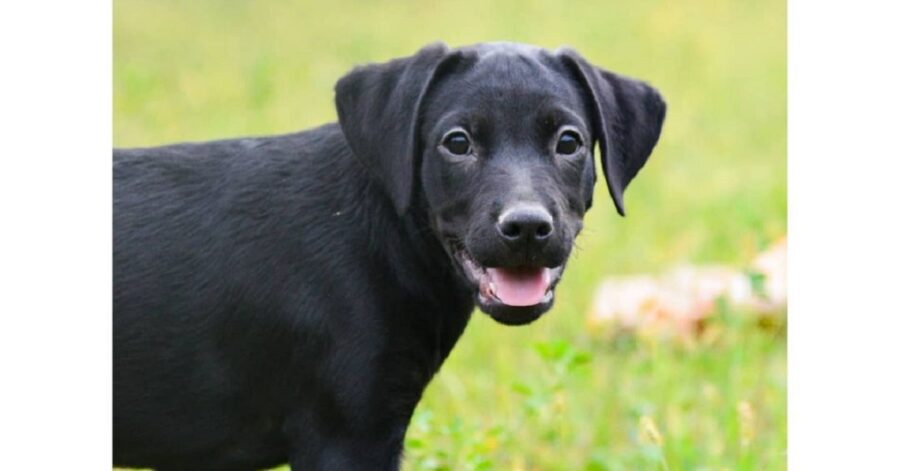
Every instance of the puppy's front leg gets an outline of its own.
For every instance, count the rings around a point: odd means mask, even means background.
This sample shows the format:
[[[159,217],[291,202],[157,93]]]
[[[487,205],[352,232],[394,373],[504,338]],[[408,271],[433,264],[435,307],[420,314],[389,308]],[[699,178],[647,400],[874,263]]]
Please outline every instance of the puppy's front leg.
[[[369,470],[378,471],[398,471],[400,467],[402,448],[402,435],[399,437],[394,433],[387,436],[348,437],[334,438],[320,437],[314,440],[305,439],[294,447],[290,457],[291,471],[365,471]]]

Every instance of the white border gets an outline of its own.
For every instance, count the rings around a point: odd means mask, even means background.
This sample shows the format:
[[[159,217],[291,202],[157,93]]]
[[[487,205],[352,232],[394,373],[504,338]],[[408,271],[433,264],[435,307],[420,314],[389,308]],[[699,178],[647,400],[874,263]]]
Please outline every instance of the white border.
[[[900,133],[900,47],[900,18],[892,2],[834,2],[806,0],[789,3],[789,317],[789,466],[797,470],[850,469],[900,469],[900,305],[900,256],[900,190],[898,137]]]
[[[0,308],[0,425],[2,432],[0,469],[110,469],[111,457],[111,5],[106,2],[57,2],[7,2],[0,6],[0,112],[2,143],[0,150]]]

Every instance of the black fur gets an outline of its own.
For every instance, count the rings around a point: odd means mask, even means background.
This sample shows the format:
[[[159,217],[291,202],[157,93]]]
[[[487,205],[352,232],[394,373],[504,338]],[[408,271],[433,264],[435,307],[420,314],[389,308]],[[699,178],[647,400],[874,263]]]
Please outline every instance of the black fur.
[[[114,151],[114,464],[167,469],[250,470],[291,462],[292,469],[398,469],[406,427],[421,394],[462,333],[475,304],[500,322],[516,325],[532,321],[551,308],[552,299],[533,306],[513,307],[479,294],[479,283],[465,267],[467,258],[484,267],[554,267],[557,283],[590,202],[594,182],[593,143],[600,140],[608,187],[621,212],[621,193],[647,158],[658,137],[665,107],[657,92],[646,85],[596,69],[568,50],[557,53],[511,44],[493,44],[450,50],[438,43],[408,58],[357,68],[338,82],[336,99],[340,122],[291,135]],[[546,238],[512,242],[498,233],[498,214],[523,203],[552,216],[552,232]],[[472,142],[471,156],[452,155],[441,142],[454,126],[466,130]],[[563,126],[584,138],[584,146],[570,156],[554,151]]]

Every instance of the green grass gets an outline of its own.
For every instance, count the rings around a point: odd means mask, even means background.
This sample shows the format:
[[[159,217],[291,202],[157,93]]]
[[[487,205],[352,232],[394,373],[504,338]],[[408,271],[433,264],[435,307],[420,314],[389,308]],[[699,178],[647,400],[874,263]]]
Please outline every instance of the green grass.
[[[650,161],[626,193],[627,219],[619,218],[601,188],[551,313],[531,326],[509,329],[477,314],[420,404],[409,433],[406,469],[588,470],[677,469],[784,469],[786,465],[786,350],[783,329],[762,329],[733,312],[721,311],[706,336],[688,344],[645,337],[618,336],[587,330],[584,321],[595,285],[607,274],[656,272],[681,262],[723,262],[743,266],[759,248],[786,231],[786,7],[782,0],[752,2],[715,0],[657,1],[359,1],[333,0],[329,2],[209,0],[117,0],[114,4],[114,145],[135,146],[292,131],[334,120],[332,84],[354,64],[410,54],[425,43],[441,39],[453,45],[492,40],[522,41],[552,48],[568,44],[599,65],[653,82],[670,105],[662,138]],[[651,421],[662,437],[654,441]]]

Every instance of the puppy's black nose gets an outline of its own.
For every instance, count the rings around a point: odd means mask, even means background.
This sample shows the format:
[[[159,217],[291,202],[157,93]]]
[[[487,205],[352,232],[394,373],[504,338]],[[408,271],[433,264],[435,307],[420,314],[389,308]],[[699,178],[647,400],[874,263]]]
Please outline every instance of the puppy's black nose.
[[[554,230],[552,217],[546,209],[537,205],[524,205],[511,208],[499,216],[497,229],[503,239],[510,243],[517,244],[540,244],[546,241]]]

